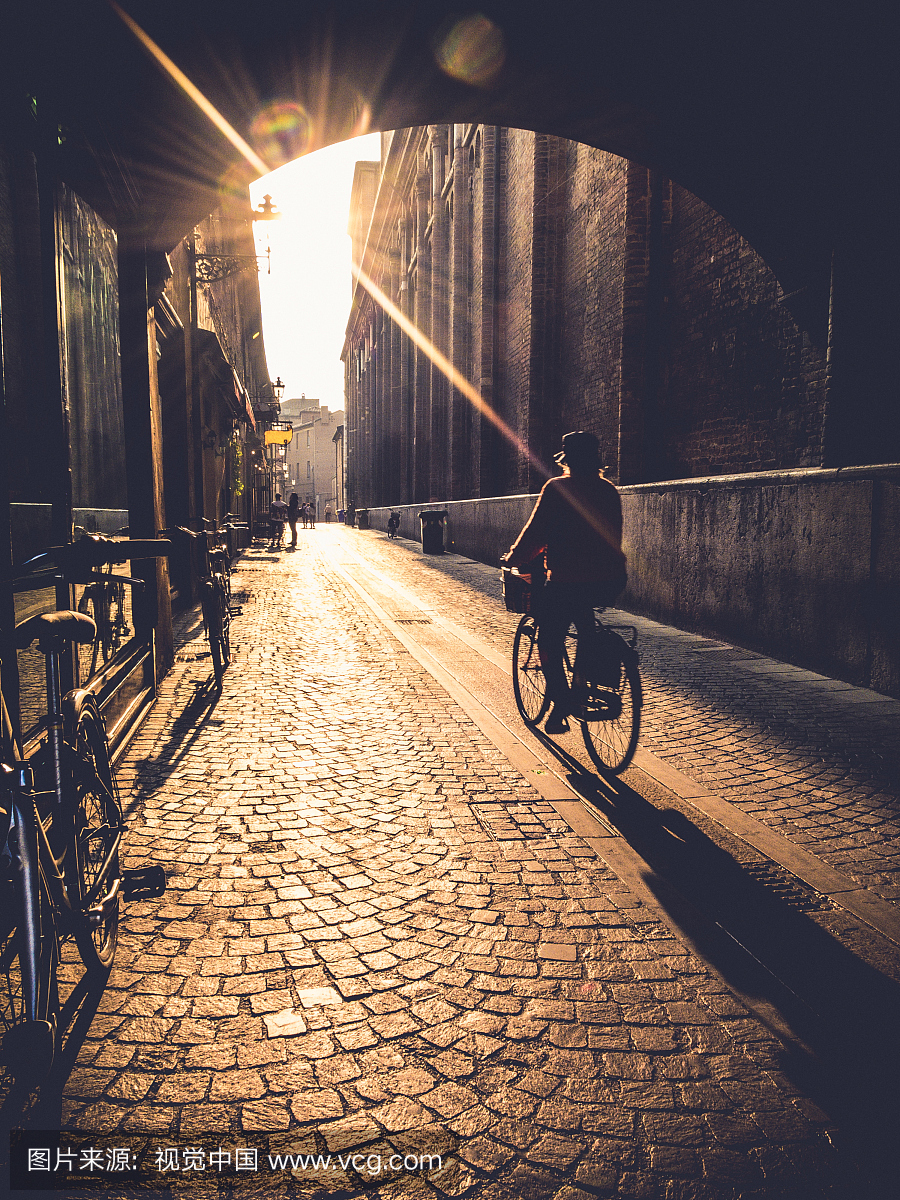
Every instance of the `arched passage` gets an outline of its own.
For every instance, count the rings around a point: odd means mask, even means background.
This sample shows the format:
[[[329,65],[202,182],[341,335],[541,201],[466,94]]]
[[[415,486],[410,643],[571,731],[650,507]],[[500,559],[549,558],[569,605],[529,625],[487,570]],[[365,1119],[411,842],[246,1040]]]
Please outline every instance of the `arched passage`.
[[[270,0],[263,13],[253,5],[196,0],[128,0],[127,10],[246,139],[267,103],[288,98],[309,114],[307,147],[328,144],[362,128],[387,129],[444,121],[476,121],[558,134],[658,169],[720,212],[772,266],[800,326],[824,342],[831,318],[833,380],[827,458],[833,464],[896,459],[892,339],[898,313],[890,251],[896,195],[896,163],[891,146],[889,32],[886,6],[722,5],[704,2],[672,6],[562,0],[547,5],[495,0],[479,6],[500,37],[499,67],[475,84],[452,77],[438,66],[436,52],[461,10],[441,0],[373,5],[356,0],[328,0],[302,7],[288,0]],[[62,166],[75,186],[127,236],[168,249],[217,203],[222,182],[242,170],[237,152],[147,55],[108,3],[73,5],[46,0],[8,17],[6,87],[42,96],[67,131]]]

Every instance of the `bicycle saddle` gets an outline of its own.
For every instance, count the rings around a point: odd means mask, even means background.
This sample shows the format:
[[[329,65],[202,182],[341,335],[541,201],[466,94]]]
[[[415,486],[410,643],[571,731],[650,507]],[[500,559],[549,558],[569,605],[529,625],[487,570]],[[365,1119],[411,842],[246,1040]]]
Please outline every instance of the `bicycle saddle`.
[[[97,635],[97,627],[95,621],[87,615],[72,611],[64,610],[32,616],[15,627],[15,643],[17,649],[27,649],[36,639],[39,643],[39,648],[44,652],[67,641],[83,644],[90,644]]]

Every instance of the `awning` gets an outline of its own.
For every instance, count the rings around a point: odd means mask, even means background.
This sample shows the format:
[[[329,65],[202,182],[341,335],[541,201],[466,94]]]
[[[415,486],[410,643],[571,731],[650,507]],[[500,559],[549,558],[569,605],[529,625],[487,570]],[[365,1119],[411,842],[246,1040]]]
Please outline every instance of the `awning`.
[[[213,331],[198,329],[196,333],[198,355],[201,362],[220,386],[222,396],[236,419],[245,422],[255,430],[256,424],[248,393],[226,357],[217,336]]]

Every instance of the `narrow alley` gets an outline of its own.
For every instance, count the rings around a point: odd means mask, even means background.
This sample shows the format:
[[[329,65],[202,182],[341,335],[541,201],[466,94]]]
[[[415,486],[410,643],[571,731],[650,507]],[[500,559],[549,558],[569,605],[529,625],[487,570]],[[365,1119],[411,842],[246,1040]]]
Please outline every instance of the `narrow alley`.
[[[234,588],[243,610],[232,626],[234,656],[220,698],[210,689],[202,626],[183,622],[177,664],[119,766],[129,866],[162,863],[170,876],[165,898],[126,906],[115,966],[62,1094],[61,1128],[147,1138],[175,1155],[159,1168],[152,1194],[308,1196],[642,1197],[675,1200],[876,1196],[891,1167],[883,1160],[895,1114],[887,1092],[897,1061],[898,922],[896,748],[890,737],[900,704],[700,638],[637,619],[646,693],[641,751],[622,779],[607,785],[585,766],[574,738],[534,738],[518,720],[503,672],[517,618],[503,609],[496,571],[455,555],[425,557],[413,543],[323,524],[302,534],[297,553],[270,554],[258,543],[235,562]],[[213,1167],[212,1153],[259,1148],[257,1163],[243,1171]]]

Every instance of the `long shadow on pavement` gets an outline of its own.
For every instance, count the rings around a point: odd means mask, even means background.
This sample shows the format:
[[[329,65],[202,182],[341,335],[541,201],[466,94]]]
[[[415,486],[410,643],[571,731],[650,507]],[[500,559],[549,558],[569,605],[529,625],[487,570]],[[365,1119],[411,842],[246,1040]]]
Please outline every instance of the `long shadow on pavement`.
[[[125,808],[126,814],[132,813],[142,802],[146,794],[155,791],[169,774],[175,770],[189,752],[210,720],[220,697],[212,681],[197,684],[192,696],[179,714],[171,720],[169,738],[156,756],[136,760],[136,779],[132,798]]]
[[[830,903],[785,872],[741,864],[677,810],[657,808],[621,780],[608,781],[586,774],[583,767],[548,739],[540,737],[570,770],[569,781],[648,864],[642,878],[663,909],[692,940],[697,950],[737,991],[772,1005],[794,1035],[785,1039],[783,1029],[772,1028],[785,1047],[781,1069],[837,1122],[864,1174],[872,1180],[873,1195],[890,1195],[896,1184],[896,1132],[900,1118],[900,984],[860,959],[809,915]]]

